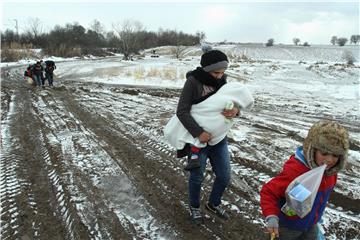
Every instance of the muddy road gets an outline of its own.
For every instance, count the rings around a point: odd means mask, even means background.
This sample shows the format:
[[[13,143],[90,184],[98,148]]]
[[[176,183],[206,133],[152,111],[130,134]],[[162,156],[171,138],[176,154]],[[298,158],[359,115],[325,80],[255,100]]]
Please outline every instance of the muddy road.
[[[224,197],[224,203],[231,216],[230,221],[224,222],[206,212],[204,225],[194,227],[190,221],[187,198],[187,173],[183,170],[185,159],[176,159],[174,150],[163,141],[162,129],[174,112],[180,91],[176,89],[136,87],[77,81],[77,75],[73,65],[59,63],[58,68],[68,68],[71,76],[64,74],[55,80],[55,88],[35,89],[23,82],[23,67],[2,68],[1,95],[1,239],[238,239],[267,239],[259,206],[259,190],[262,184],[279,171],[282,163],[295,145],[302,141],[302,135],[284,126],[295,126],[300,129],[307,129],[312,122],[319,118],[317,113],[307,109],[302,115],[302,119],[292,119],[293,113],[302,109],[286,105],[270,106],[265,99],[271,95],[258,98],[252,114],[238,119],[234,128],[248,132],[248,139],[229,138],[232,161],[232,181]],[[347,186],[357,187],[360,165],[351,165],[344,175],[340,176],[340,189],[333,194],[326,219],[327,235],[341,239],[359,239],[359,219],[360,209],[358,195],[353,196]],[[353,132],[359,132],[358,119],[340,115],[336,118],[341,121]],[[206,203],[213,177],[209,167],[203,186],[202,202]],[[271,139],[285,139],[290,145],[273,144]],[[359,142],[352,139],[352,150],[359,151]]]

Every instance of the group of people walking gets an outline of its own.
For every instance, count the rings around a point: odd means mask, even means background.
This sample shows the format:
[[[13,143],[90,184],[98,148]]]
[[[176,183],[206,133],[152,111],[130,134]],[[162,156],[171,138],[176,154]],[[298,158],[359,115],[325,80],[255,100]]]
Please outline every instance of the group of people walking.
[[[226,108],[223,102],[222,109],[218,107],[223,95],[235,88],[231,86],[228,91],[221,91],[228,85],[225,72],[229,62],[226,54],[218,50],[208,49],[201,57],[200,66],[187,74],[187,78],[179,99],[176,113],[166,126],[164,130],[165,138],[169,143],[177,149],[178,157],[187,157],[188,163],[184,170],[189,171],[188,188],[189,208],[192,221],[196,224],[202,224],[204,220],[201,205],[201,190],[208,159],[216,176],[208,199],[205,204],[205,209],[222,219],[226,220],[231,217],[227,212],[221,200],[230,180],[230,160],[227,137],[218,132],[219,128],[211,127],[213,121],[221,121],[227,123],[232,119],[237,117],[249,104],[243,104],[234,97],[234,104],[230,108]],[[284,240],[322,239],[318,223],[320,222],[330,195],[335,186],[338,172],[344,169],[349,149],[349,136],[347,131],[339,122],[323,120],[313,124],[308,133],[302,145],[297,148],[292,156],[285,163],[281,172],[263,186],[260,192],[260,206],[265,219],[267,230],[273,240],[277,238]],[[289,215],[281,210],[282,206],[286,203],[286,189],[295,178],[317,167],[326,164],[326,169],[317,192],[310,212],[305,216]],[[222,120],[202,121],[201,116],[212,109],[216,109],[213,114],[222,115]],[[249,102],[250,97],[243,97],[243,102]],[[209,104],[204,108],[198,107],[205,102]],[[183,128],[186,134],[178,130]],[[238,94],[243,94],[247,91],[240,92]],[[227,131],[228,127],[222,130]],[[223,139],[218,139],[219,135]]]
[[[29,65],[24,73],[24,78],[28,77],[32,79],[35,86],[44,88],[45,86],[45,81],[48,80],[48,86],[52,87],[53,85],[53,77],[54,77],[53,73],[56,68],[55,62],[51,60],[48,60],[44,62],[41,60],[39,61],[38,61],[34,64]],[[45,75],[44,77],[44,73],[45,71]]]

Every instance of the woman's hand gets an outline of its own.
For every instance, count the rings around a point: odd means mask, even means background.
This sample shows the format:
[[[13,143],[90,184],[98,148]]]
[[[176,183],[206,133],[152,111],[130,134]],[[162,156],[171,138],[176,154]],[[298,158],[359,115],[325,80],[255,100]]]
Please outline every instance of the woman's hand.
[[[229,119],[234,118],[239,112],[240,114],[240,110],[236,107],[231,108],[233,109],[228,110],[224,109],[222,112],[222,116],[223,115],[227,118]]]
[[[201,133],[198,138],[200,139],[198,140],[202,143],[206,143],[209,142],[212,136],[211,135],[211,134],[205,131]]]

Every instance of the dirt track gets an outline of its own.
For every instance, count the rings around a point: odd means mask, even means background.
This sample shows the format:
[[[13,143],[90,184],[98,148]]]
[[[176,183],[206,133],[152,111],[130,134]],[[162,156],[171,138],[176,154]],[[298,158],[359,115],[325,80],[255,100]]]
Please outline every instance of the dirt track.
[[[187,173],[182,170],[185,161],[175,158],[174,151],[161,141],[162,135],[162,128],[173,112],[177,102],[178,90],[123,87],[101,84],[70,81],[64,78],[55,80],[56,87],[52,89],[33,89],[22,81],[22,68],[7,68],[2,70],[1,109],[2,130],[1,143],[1,239],[202,239],[267,239],[261,222],[257,194],[263,175],[273,176],[276,171],[269,167],[236,156],[235,149],[241,147],[230,138],[234,173],[231,184],[224,198],[226,202],[232,203],[228,210],[231,215],[231,220],[225,223],[207,213],[205,224],[200,227],[193,227],[189,219],[187,203]],[[285,132],[282,128],[265,126],[260,123],[250,123],[250,119],[243,118],[241,123],[251,125],[264,136],[258,146],[244,145],[241,150],[257,154],[268,140],[279,135],[301,140],[297,133]],[[359,211],[358,200],[335,192],[332,203],[346,211],[351,211],[357,218]],[[210,168],[204,184],[203,202],[205,202],[213,179]],[[350,239],[359,237],[359,225],[356,220],[345,235]],[[269,109],[268,117],[272,117]],[[242,175],[246,171],[249,175]]]

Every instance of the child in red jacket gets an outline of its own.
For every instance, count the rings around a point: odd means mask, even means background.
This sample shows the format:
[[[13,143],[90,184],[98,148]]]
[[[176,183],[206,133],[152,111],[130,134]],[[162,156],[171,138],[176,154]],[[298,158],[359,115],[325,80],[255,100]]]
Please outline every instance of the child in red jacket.
[[[263,214],[266,218],[267,230],[272,236],[274,234],[282,240],[294,239],[317,239],[318,230],[317,223],[321,219],[330,195],[337,181],[337,173],[344,168],[347,158],[349,147],[349,138],[347,130],[338,123],[330,121],[321,121],[314,124],[310,129],[307,136],[304,141],[303,146],[296,149],[296,153],[289,158],[285,163],[281,172],[262,187],[260,194],[260,203]],[[305,217],[301,218],[297,216],[289,216],[282,212],[281,207],[286,203],[285,194],[287,186],[297,177],[310,170],[324,164],[328,165],[327,166],[311,210]]]

